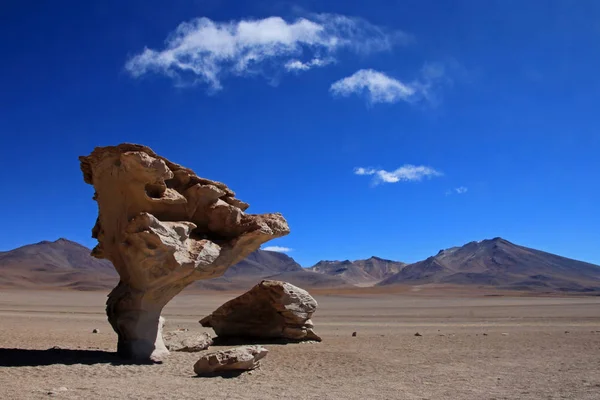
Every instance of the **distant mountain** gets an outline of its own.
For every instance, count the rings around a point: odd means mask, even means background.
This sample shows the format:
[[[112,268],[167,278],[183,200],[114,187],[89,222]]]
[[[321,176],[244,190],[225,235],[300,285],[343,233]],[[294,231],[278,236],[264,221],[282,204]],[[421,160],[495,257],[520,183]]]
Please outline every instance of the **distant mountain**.
[[[220,290],[247,290],[264,278],[286,281],[306,289],[321,288],[403,284],[408,285],[418,285],[432,283],[491,286],[509,289],[559,291],[600,292],[600,266],[574,260],[510,243],[500,237],[442,250],[436,255],[419,262],[408,265],[401,262],[372,257],[366,260],[348,261],[322,261],[308,269],[304,269],[289,256],[271,251],[258,250],[239,263],[229,268],[222,277],[195,282],[189,289]],[[118,281],[118,275],[109,261],[90,257],[90,249],[77,243],[64,239],[53,241],[45,241],[0,253],[0,287],[25,288],[57,288],[81,290],[108,290],[114,287]]]
[[[6,287],[13,287],[30,288],[41,287],[54,288],[58,287],[89,290],[115,286],[118,281],[118,275],[109,261],[97,259],[90,256],[90,249],[77,243],[62,238],[53,242],[45,241],[34,244],[23,246],[7,252],[0,252],[0,285]]]
[[[321,261],[309,269],[314,272],[340,278],[349,283],[359,286],[371,286],[381,281],[394,275],[403,269],[407,264],[402,262],[383,259],[374,256],[368,259],[352,261],[348,260],[342,261]]]
[[[46,241],[21,247],[7,252],[0,252],[0,287],[27,288],[59,288],[81,290],[111,289],[117,284],[119,277],[110,261],[95,258],[90,255],[90,249],[77,243],[62,238],[52,242]],[[280,279],[308,288],[315,287],[331,287],[348,285],[344,280],[324,276],[307,271],[287,255],[271,251],[257,250],[239,263],[230,267],[222,277],[195,282],[191,287],[196,289],[219,290],[234,290],[249,289],[263,278]]]
[[[304,288],[348,286],[348,283],[342,279],[329,277],[314,273],[303,268],[292,258],[285,254],[277,252],[262,250],[257,250],[249,255],[246,259],[228,268],[224,275],[218,278],[207,280],[197,281],[190,287],[211,290],[226,290],[249,289],[256,284],[260,280],[266,278],[285,281]]]
[[[514,244],[501,237],[477,242],[470,242],[463,246],[442,250],[436,255],[419,262],[405,266],[401,271],[379,283],[378,285],[439,283],[489,285],[507,288],[528,290],[535,289],[570,291],[585,291],[600,290],[600,266],[574,260]]]

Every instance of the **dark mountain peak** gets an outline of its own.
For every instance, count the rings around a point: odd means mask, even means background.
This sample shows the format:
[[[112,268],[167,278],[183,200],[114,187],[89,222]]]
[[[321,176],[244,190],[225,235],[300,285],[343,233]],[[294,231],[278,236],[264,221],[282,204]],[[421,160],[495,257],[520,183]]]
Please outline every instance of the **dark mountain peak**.
[[[25,246],[29,246],[44,245],[46,246],[51,245],[49,246],[58,245],[73,245],[79,247],[86,247],[76,242],[69,240],[65,238],[61,237],[53,241],[45,240],[40,241],[40,242],[28,245]]]
[[[381,285],[401,283],[419,284],[436,283],[472,284],[501,286],[507,288],[539,287],[539,282],[543,280],[545,289],[570,290],[578,290],[582,288],[600,289],[600,267],[514,244],[500,237],[470,242],[462,246],[441,250],[433,257],[404,267],[400,272],[380,283]]]
[[[398,262],[399,261],[395,261],[387,259],[386,259],[376,256],[372,256],[365,261],[368,261],[387,262],[390,263],[394,262]]]
[[[483,240],[485,241],[482,242],[497,244],[514,245],[514,244],[505,239],[501,237],[493,237],[495,238]]]

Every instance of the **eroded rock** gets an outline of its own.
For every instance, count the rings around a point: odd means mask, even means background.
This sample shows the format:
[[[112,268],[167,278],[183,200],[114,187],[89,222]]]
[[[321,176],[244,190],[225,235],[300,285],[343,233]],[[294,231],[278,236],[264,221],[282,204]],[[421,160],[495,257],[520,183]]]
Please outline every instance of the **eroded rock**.
[[[194,372],[198,375],[205,375],[228,371],[238,371],[251,370],[257,368],[260,364],[260,360],[267,355],[268,350],[261,346],[242,346],[226,350],[210,353],[204,355],[194,364]]]
[[[109,295],[106,308],[109,322],[118,335],[118,353],[126,358],[155,359],[168,353],[159,333],[159,317],[164,306],[177,294],[193,281],[218,277],[230,266],[242,260],[266,241],[290,233],[286,220],[279,213],[258,215],[246,214],[247,204],[235,198],[235,193],[224,184],[199,177],[192,171],[157,155],[149,147],[132,144],[96,148],[89,156],[79,157],[85,182],[94,186],[99,214],[91,235],[99,241],[91,254],[96,257],[110,259],[120,276],[120,282]]]
[[[167,332],[163,335],[163,339],[167,348],[169,351],[192,352],[198,352],[206,349],[214,343],[210,334],[206,332],[200,333],[180,330],[180,331]]]
[[[211,327],[219,337],[261,339],[281,339],[289,341],[295,341],[312,340],[321,341],[321,338],[314,333],[311,318],[317,307],[317,302],[308,292],[289,283],[271,280],[264,280],[242,295],[225,303],[210,315],[204,318],[199,322],[205,327]]]

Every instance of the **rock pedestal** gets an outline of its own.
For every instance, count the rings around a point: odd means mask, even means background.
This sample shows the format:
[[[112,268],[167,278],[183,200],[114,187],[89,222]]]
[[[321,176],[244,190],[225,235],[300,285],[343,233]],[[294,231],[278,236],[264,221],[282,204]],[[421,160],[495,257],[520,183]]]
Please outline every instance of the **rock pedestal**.
[[[118,353],[124,357],[143,360],[159,358],[169,353],[162,341],[159,319],[163,307],[189,284],[197,280],[214,278],[223,274],[228,267],[242,260],[266,241],[290,233],[287,224],[281,213],[254,215],[244,213],[249,205],[235,198],[235,193],[222,183],[198,177],[194,172],[157,155],[149,147],[132,144],[96,148],[89,156],[79,157],[85,182],[94,186],[99,214],[91,235],[99,241],[92,252],[93,256],[110,260],[120,275],[120,282],[109,295],[106,308],[109,322],[118,335]]]

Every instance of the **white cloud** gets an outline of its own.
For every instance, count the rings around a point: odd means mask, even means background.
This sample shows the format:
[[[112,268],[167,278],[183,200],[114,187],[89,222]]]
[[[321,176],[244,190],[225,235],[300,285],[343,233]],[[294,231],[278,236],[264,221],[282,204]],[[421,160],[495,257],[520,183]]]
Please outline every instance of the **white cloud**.
[[[147,48],[127,61],[125,68],[135,78],[151,72],[164,74],[180,84],[207,84],[212,91],[222,89],[221,80],[228,75],[266,74],[269,69],[301,71],[330,64],[341,49],[363,54],[372,52],[390,50],[395,43],[408,43],[408,35],[398,32],[389,32],[362,19],[332,14],[318,14],[288,22],[280,17],[226,22],[217,22],[203,17],[182,23],[167,37],[164,49],[156,50]]]
[[[330,57],[330,58],[323,59],[319,58],[315,58],[307,62],[303,62],[296,59],[288,61],[284,66],[286,70],[291,71],[305,71],[310,69],[314,67],[322,67],[335,62],[335,59]]]
[[[468,188],[464,186],[461,186],[456,188],[448,190],[447,190],[445,194],[448,196],[449,195],[456,194],[463,194],[467,192],[468,190]]]
[[[333,83],[330,88],[331,93],[338,96],[347,97],[353,94],[366,95],[368,102],[372,104],[381,103],[395,103],[400,101],[411,102],[417,101],[421,99],[434,100],[432,87],[444,78],[444,65],[433,63],[425,65],[421,70],[420,78],[410,82],[404,82],[389,76],[382,72],[371,69],[362,69],[347,77],[339,80]]]
[[[373,184],[376,185],[382,183],[396,183],[402,181],[420,181],[424,178],[429,178],[443,175],[442,172],[438,171],[433,168],[426,166],[417,166],[409,164],[406,164],[401,167],[393,171],[388,171],[380,169],[356,167],[354,173],[357,175],[373,175]]]
[[[268,246],[263,248],[262,249],[262,250],[269,251],[284,253],[291,252],[293,249],[287,247],[275,246]]]
[[[373,103],[394,103],[401,100],[409,101],[416,92],[416,89],[398,80],[391,78],[385,74],[371,69],[362,69],[350,76],[342,79],[332,84],[330,90],[333,94],[346,97],[354,93],[361,93],[366,92],[369,101]]]
[[[359,168],[355,168],[354,173],[357,175],[373,175],[376,171],[376,170],[371,168],[367,168],[357,167]]]

